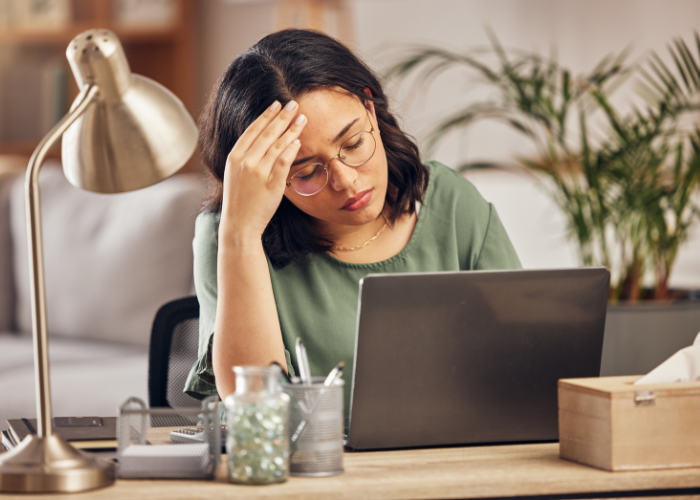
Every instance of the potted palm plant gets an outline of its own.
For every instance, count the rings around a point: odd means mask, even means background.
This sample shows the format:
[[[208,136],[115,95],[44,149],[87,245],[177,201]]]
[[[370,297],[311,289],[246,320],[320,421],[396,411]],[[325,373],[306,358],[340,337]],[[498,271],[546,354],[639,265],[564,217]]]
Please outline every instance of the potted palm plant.
[[[691,198],[700,187],[700,128],[686,119],[700,108],[700,37],[694,36],[698,54],[694,54],[684,40],[678,38],[669,46],[670,68],[655,52],[641,64],[626,64],[626,54],[606,57],[591,71],[579,77],[553,60],[528,51],[505,50],[493,35],[491,47],[458,53],[434,47],[415,47],[387,72],[390,77],[414,76],[418,85],[427,85],[441,72],[456,67],[465,70],[470,81],[494,91],[489,99],[468,104],[439,123],[427,138],[429,149],[454,130],[468,127],[480,120],[499,120],[525,136],[537,147],[535,156],[517,158],[522,166],[549,180],[550,193],[566,217],[569,236],[576,241],[582,266],[605,266],[611,270],[610,307],[607,321],[602,373],[608,375],[646,372],[681,347],[689,345],[700,328],[700,301],[678,301],[684,292],[669,289],[668,282],[679,248],[688,237],[688,230],[700,220],[700,211]],[[626,103],[629,111],[621,112],[610,96],[632,77],[637,83],[636,103]]]

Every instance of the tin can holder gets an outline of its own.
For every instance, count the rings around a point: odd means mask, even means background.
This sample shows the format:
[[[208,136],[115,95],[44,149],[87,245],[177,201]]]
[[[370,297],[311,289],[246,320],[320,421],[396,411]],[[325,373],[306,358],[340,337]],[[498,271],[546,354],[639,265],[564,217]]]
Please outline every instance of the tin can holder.
[[[281,387],[290,397],[289,415],[290,463],[290,475],[295,476],[320,477],[341,474],[343,470],[344,435],[343,390],[344,383],[343,379],[338,379],[330,386],[323,386],[324,377],[313,377],[311,386],[298,383],[286,384]]]
[[[216,396],[210,396],[202,401],[201,408],[174,409],[170,408],[147,408],[145,403],[139,398],[130,398],[119,407],[117,423],[117,441],[118,477],[123,478],[137,479],[150,478],[193,479],[212,479],[221,457],[221,443],[219,410]],[[201,441],[190,443],[175,443],[171,441],[170,431],[188,427],[202,428],[203,433]]]

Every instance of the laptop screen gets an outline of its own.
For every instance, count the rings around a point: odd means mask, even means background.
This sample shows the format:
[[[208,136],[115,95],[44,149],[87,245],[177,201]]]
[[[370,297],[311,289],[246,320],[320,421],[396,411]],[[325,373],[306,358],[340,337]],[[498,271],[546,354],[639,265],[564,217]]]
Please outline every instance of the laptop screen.
[[[610,273],[603,267],[555,270],[479,271],[434,273],[367,275],[360,284],[360,292],[348,444],[351,449],[379,449],[460,444],[554,440],[558,439],[557,380],[563,378],[599,376]]]

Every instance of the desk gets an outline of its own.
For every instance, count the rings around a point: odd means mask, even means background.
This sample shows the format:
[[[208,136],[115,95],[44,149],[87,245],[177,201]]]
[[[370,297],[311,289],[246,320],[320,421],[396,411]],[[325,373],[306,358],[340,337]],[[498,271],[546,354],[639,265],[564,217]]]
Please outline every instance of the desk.
[[[339,499],[440,499],[547,495],[551,498],[594,498],[615,496],[615,492],[630,498],[630,492],[649,495],[649,489],[665,494],[700,494],[700,468],[612,473],[558,459],[558,443],[509,445],[353,453],[346,453],[344,458],[345,474],[327,478],[290,478],[286,483],[268,486],[239,486],[226,483],[226,464],[223,460],[213,481],[119,480],[111,487],[79,494],[63,495],[20,495],[0,497],[22,499],[120,500],[233,499],[318,500]]]

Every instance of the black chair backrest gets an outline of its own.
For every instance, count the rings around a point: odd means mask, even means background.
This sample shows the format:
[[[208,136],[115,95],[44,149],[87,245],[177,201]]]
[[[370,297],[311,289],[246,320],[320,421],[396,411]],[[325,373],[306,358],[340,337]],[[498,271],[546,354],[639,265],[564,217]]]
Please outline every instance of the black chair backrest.
[[[183,391],[188,374],[197,359],[198,352],[199,304],[195,295],[166,303],[157,312],[152,329],[149,352],[148,390],[149,394],[149,407],[191,408],[201,406],[201,401],[187,395]]]

